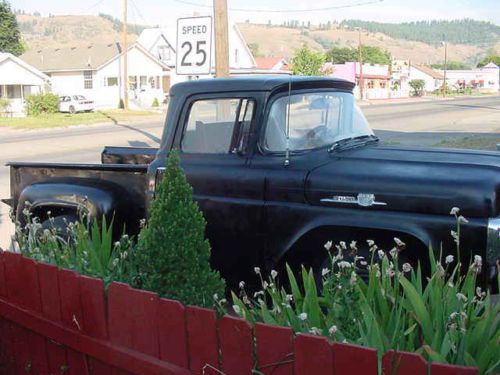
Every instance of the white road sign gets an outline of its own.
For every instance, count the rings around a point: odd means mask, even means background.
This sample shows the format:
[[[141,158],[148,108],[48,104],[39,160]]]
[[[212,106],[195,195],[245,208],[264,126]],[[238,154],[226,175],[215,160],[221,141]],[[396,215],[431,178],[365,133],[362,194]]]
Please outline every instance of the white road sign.
[[[193,17],[189,18],[180,18],[177,22],[177,38],[176,61],[176,70],[177,74],[184,75],[209,74],[211,70],[212,34],[212,17]]]

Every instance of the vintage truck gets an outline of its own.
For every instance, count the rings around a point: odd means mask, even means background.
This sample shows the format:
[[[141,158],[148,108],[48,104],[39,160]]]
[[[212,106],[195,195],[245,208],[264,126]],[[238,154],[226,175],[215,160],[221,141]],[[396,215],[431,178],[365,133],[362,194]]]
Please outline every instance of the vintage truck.
[[[162,176],[167,155],[171,149],[179,149],[182,166],[194,191],[194,195],[207,221],[207,235],[212,245],[212,262],[234,289],[238,281],[252,279],[254,267],[259,266],[262,270],[281,269],[286,262],[297,268],[301,263],[319,270],[328,258],[324,245],[327,241],[357,241],[360,253],[367,256],[367,240],[374,240],[379,247],[388,250],[393,247],[395,236],[407,245],[401,256],[404,261],[414,265],[428,256],[428,246],[444,250],[443,256],[454,253],[456,247],[449,232],[455,229],[456,219],[449,212],[455,206],[469,221],[461,227],[462,260],[479,253],[483,258],[483,281],[495,268],[486,267],[497,263],[500,247],[500,154],[496,152],[381,146],[355,101],[352,83],[332,78],[268,76],[191,81],[172,86],[170,104],[159,149],[106,147],[100,165],[11,162],[11,198],[7,199],[20,221],[27,201],[34,215],[45,221],[49,210],[61,225],[64,219],[76,219],[78,208],[84,209],[91,217],[114,216],[115,227],[124,227],[131,234],[138,233],[140,220],[147,217],[149,203]]]

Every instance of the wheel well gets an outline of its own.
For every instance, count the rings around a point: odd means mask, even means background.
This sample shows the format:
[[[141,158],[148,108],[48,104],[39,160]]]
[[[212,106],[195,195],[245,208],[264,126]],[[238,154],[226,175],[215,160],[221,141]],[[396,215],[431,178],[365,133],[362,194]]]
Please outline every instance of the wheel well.
[[[327,256],[327,252],[324,246],[327,241],[332,241],[334,245],[344,240],[348,245],[351,241],[356,241],[359,247],[363,246],[367,248],[367,240],[372,240],[377,244],[378,248],[388,251],[395,246],[394,238],[397,237],[406,244],[405,249],[402,254],[405,260],[415,266],[424,259],[428,259],[428,246],[415,236],[401,231],[393,230],[352,227],[335,227],[326,226],[316,228],[308,232],[298,239],[290,249],[280,258],[276,267],[282,271],[287,263],[294,269],[298,269],[302,264],[307,268],[319,266]]]
[[[61,206],[55,205],[54,206],[48,205],[39,205],[41,206],[36,206],[31,209],[32,216],[38,218],[41,223],[49,219],[49,217],[54,217],[66,215],[73,215],[78,219],[78,211],[76,207]]]

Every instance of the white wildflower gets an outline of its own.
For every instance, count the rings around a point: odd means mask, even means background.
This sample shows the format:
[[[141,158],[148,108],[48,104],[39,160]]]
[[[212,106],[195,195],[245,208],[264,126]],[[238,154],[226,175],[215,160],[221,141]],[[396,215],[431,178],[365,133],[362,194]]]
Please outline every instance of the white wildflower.
[[[293,295],[289,294],[287,294],[286,297],[285,296],[287,302],[291,302],[293,299]]]
[[[353,273],[352,271],[350,279],[350,283],[351,285],[355,285],[357,280],[357,275],[354,271]]]
[[[237,315],[241,315],[241,310],[239,306],[237,305],[233,305],[232,307],[234,311]]]
[[[115,241],[117,242],[114,242],[114,247],[119,247],[120,246],[120,242],[119,241]]]
[[[308,315],[306,315],[308,314],[304,312],[300,314],[299,313],[298,318],[303,321],[307,320]]]
[[[243,303],[245,303],[247,305],[251,305],[251,301],[249,300],[248,296],[244,295],[242,299]]]
[[[482,291],[481,287],[476,287],[476,293],[478,297],[481,297],[482,293]]]
[[[402,267],[404,273],[407,273],[411,271],[412,270],[412,266],[408,263],[404,263]]]
[[[398,247],[405,247],[406,245],[405,243],[398,238],[396,237],[394,237],[394,241]]]
[[[269,285],[268,284],[265,280],[262,284],[264,290],[268,288]]]
[[[456,296],[458,300],[463,302],[467,302],[467,298],[464,294],[460,293],[457,293]]]
[[[245,282],[244,281],[240,281],[239,283],[239,287],[240,289],[244,289],[245,287]]]
[[[384,258],[385,254],[385,253],[383,250],[379,250],[378,253],[379,258],[382,259]]]
[[[449,255],[447,256],[446,256],[445,260],[445,264],[449,264],[453,262],[454,262],[454,257],[453,255]]]
[[[224,298],[219,301],[221,304],[224,304],[228,301]]]
[[[482,264],[482,257],[478,255],[476,255],[475,254],[473,263],[470,268],[476,274],[481,272]]]
[[[336,325],[332,325],[329,329],[328,331],[330,335],[335,335],[335,334],[337,331],[338,330]]]
[[[365,266],[368,264],[366,261],[360,261],[360,265]]]
[[[146,220],[144,217],[142,220],[141,218],[139,222],[140,228],[144,228],[146,224]]]
[[[260,268],[258,267],[254,267],[254,271],[256,274],[260,274]]]
[[[357,250],[357,241],[351,241],[350,245],[349,246],[351,250]]]
[[[327,268],[323,268],[321,274],[322,276],[326,276],[330,271],[331,270]]]
[[[339,243],[341,248],[344,250],[348,249],[347,248],[346,243],[345,241],[340,241]]]
[[[265,292],[264,294],[264,291],[259,291],[254,293],[254,298],[258,297],[260,295],[264,296]]]
[[[112,263],[112,266],[115,267],[118,265],[119,259],[117,258],[115,258]]]
[[[213,296],[214,301],[215,300],[218,300],[218,295],[216,292]]]
[[[352,264],[346,261],[342,261],[338,263],[338,267],[341,269],[347,268],[351,268]]]
[[[371,247],[375,245],[375,242],[372,240],[368,239],[367,242],[367,244]]]
[[[274,279],[277,277],[278,273],[277,271],[273,270],[271,270],[271,277]]]
[[[452,320],[454,320],[457,316],[458,318],[459,313],[457,312],[452,312],[450,315],[449,319]]]
[[[317,336],[321,335],[321,331],[316,327],[311,327],[311,330],[310,328],[309,333],[313,334],[314,335],[319,335]]]
[[[333,245],[333,242],[332,241],[328,241],[324,244],[324,248],[328,251],[330,250]]]
[[[456,231],[451,230],[450,233],[452,237],[454,240],[454,242],[458,244],[459,243],[459,239],[458,234]]]
[[[455,215],[455,216],[459,213],[460,209],[457,207],[453,207],[450,212],[450,215]]]
[[[466,224],[470,222],[463,216],[461,214],[458,218],[458,222],[462,224]]]
[[[398,249],[394,247],[395,248],[392,248],[389,252],[392,258],[397,258],[398,254]]]
[[[123,259],[123,260],[127,258],[128,254],[127,251],[124,251],[121,255],[121,259]]]
[[[378,248],[378,246],[377,245],[373,245],[373,246],[369,248],[369,250],[371,253],[375,252]]]

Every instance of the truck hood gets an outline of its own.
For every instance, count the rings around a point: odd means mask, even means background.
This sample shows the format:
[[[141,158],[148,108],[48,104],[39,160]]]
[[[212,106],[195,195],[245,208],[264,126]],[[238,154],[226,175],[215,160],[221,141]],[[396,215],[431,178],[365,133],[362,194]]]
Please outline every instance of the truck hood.
[[[495,152],[468,150],[388,147],[375,146],[329,154],[329,160],[311,171],[306,181],[305,191],[307,200],[314,205],[353,207],[367,209],[413,212],[417,213],[447,215],[452,207],[459,207],[465,217],[497,217],[500,213],[500,153]]]

